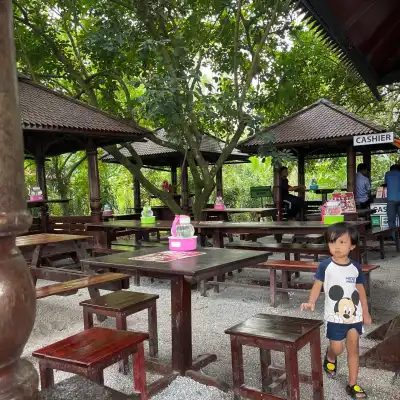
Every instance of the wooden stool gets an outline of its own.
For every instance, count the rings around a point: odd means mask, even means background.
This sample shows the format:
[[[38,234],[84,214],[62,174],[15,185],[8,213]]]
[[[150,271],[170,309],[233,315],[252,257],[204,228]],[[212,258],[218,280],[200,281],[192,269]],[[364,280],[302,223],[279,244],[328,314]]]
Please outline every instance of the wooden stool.
[[[273,390],[286,382],[287,388],[287,399],[294,400],[300,400],[299,381],[301,380],[313,384],[313,400],[323,400],[323,379],[321,355],[320,330],[323,321],[262,314],[257,314],[251,318],[225,331],[231,337],[231,346],[233,381],[233,388],[236,400],[241,396],[252,399],[275,400],[283,398],[273,394]],[[260,349],[260,359],[262,383],[262,391],[258,391],[245,386],[244,382],[243,359],[243,345],[255,347]],[[312,376],[299,375],[298,366],[298,351],[310,342],[312,372]],[[271,366],[271,350],[285,352],[285,369]],[[274,382],[272,378],[273,374],[281,376]]]
[[[148,333],[134,332],[127,332],[104,328],[92,328],[45,347],[32,353],[33,356],[39,359],[39,363],[41,386],[42,390],[54,387],[54,369],[72,373],[85,377],[101,385],[104,383],[103,372],[104,369],[120,360],[132,355],[134,367],[134,390],[140,393],[140,400],[148,400],[146,385],[146,376],[143,341],[149,338]]]
[[[149,356],[153,358],[158,358],[158,337],[156,300],[160,297],[157,295],[127,291],[117,291],[106,295],[97,297],[81,302],[80,305],[83,306],[84,322],[84,330],[89,329],[93,327],[93,314],[116,318],[116,329],[121,330],[127,330],[127,316],[134,314],[148,308],[148,322],[149,344]],[[128,360],[126,359],[122,363],[124,373],[128,374]]]

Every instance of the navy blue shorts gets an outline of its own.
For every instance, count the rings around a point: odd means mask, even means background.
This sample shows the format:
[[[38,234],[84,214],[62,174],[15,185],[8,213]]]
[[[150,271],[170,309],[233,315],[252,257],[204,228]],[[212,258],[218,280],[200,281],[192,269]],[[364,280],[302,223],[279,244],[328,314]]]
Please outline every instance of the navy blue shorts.
[[[344,340],[346,337],[349,330],[353,328],[357,330],[360,336],[362,335],[363,331],[363,326],[362,322],[355,323],[351,324],[335,323],[331,322],[327,322],[326,333],[326,337],[331,340],[340,341]]]

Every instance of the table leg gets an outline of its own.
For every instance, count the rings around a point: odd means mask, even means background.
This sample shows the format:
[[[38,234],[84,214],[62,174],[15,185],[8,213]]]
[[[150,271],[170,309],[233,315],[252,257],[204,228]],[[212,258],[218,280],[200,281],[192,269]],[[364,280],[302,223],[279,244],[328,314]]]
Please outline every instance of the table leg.
[[[157,358],[158,356],[158,338],[157,315],[157,309],[156,302],[155,304],[149,307],[148,310],[148,318],[149,346],[149,356],[153,358]]]
[[[235,393],[235,400],[240,398],[236,392],[238,390],[239,390],[244,383],[243,357],[243,350],[242,346],[239,342],[238,339],[231,335],[231,351],[232,363],[233,385],[233,389]]]
[[[276,269],[271,268],[270,271],[270,293],[271,305],[272,307],[276,307],[277,292],[276,279]]]
[[[148,398],[147,394],[146,381],[146,375],[145,364],[144,351],[143,342],[138,344],[136,352],[132,355],[133,363],[134,387],[135,392],[140,392],[140,400],[147,400]]]
[[[260,359],[261,375],[262,389],[263,393],[268,391],[268,387],[272,382],[272,380],[269,373],[269,367],[271,364],[271,350],[267,349],[260,348]]]
[[[213,247],[222,248],[224,247],[223,238],[222,234],[220,233],[219,229],[214,229],[212,235],[212,241]]]
[[[385,257],[384,242],[384,238],[382,234],[379,238],[380,248],[380,253],[381,259],[384,259]]]
[[[47,367],[44,363],[39,361],[39,369],[40,373],[41,389],[43,390],[54,387],[54,373],[52,368]]]
[[[293,347],[285,347],[285,364],[286,368],[287,388],[287,392],[288,400],[300,400],[299,376],[298,367],[298,360],[297,349]]]
[[[79,261],[80,262],[85,259],[88,258],[88,254],[85,247],[84,246],[82,241],[74,241],[74,245],[77,257],[77,258]],[[81,265],[82,264],[78,265],[81,266]]]
[[[191,368],[192,362],[192,326],[191,303],[191,284],[185,280],[183,276],[172,280],[171,283],[171,314],[172,336],[172,366],[173,370],[178,372],[183,376],[187,370]]]
[[[289,283],[289,272],[284,270],[282,270],[282,288],[284,289],[288,289]],[[282,296],[283,302],[288,303],[289,301],[289,293],[287,292],[281,292]]]
[[[126,331],[127,329],[127,325],[126,316],[124,313],[118,312],[116,314],[116,329]],[[128,358],[126,358],[121,361],[120,362],[119,367],[119,371],[126,375],[128,374],[129,369],[129,365]]]
[[[35,249],[32,256],[31,264],[30,266],[34,268],[40,268],[41,258],[43,252],[44,246],[45,245],[37,245]],[[34,277],[33,278],[34,285],[36,285],[37,279],[38,278]]]
[[[398,228],[395,232],[395,239],[396,251],[399,252],[400,252],[400,239],[399,230]]]
[[[87,330],[93,327],[93,315],[84,305],[83,310],[84,326],[84,330]]]
[[[315,329],[315,337],[310,343],[311,360],[312,368],[312,373],[313,395],[313,400],[324,400],[323,379],[322,367],[321,354],[321,348],[320,333],[319,329]]]

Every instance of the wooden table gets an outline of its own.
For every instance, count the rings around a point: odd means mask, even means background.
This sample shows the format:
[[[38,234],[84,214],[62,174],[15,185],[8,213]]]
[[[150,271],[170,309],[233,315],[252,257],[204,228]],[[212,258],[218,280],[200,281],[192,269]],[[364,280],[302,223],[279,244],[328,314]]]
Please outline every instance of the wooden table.
[[[198,222],[194,222],[193,225],[200,230],[201,234],[212,234],[213,246],[216,247],[224,247],[223,240],[223,234],[252,234],[260,236],[272,235],[295,234],[300,234],[304,235],[311,234],[324,234],[330,225],[326,225],[318,221],[285,221],[263,222],[239,222],[202,221]],[[371,223],[364,221],[352,221],[348,223],[356,226],[360,234],[364,233],[367,226]]]
[[[85,224],[87,231],[95,232],[95,248],[111,248],[111,242],[115,240],[118,235],[121,236],[121,230],[126,235],[134,234],[137,235],[144,232],[171,230],[172,224],[173,221],[167,220],[168,221],[160,220],[153,224],[142,224],[140,220],[117,220],[119,221],[114,221],[94,223],[89,223]],[[138,236],[135,241],[139,241]]]
[[[75,253],[74,260],[80,267],[80,261],[88,257],[84,244],[90,237],[80,235],[54,234],[42,233],[31,235],[21,236],[16,238],[16,244],[21,250],[24,255],[28,257],[32,256],[30,266],[35,282],[38,278],[43,279],[52,280],[60,282],[68,280],[77,279],[83,277],[81,272],[59,268],[50,268],[41,266],[41,259],[54,253],[55,245],[61,246],[57,253],[67,253],[71,252]]]
[[[67,199],[56,199],[52,200],[27,200],[27,207],[29,208],[42,207],[43,205],[52,204],[68,203],[71,200]]]
[[[221,220],[228,222],[230,214],[252,213],[260,215],[262,217],[271,216],[275,216],[277,209],[275,208],[226,208],[223,210],[218,210],[214,208],[206,208],[202,210],[203,215],[202,219],[207,220],[209,216],[217,216]]]
[[[143,276],[148,276],[153,278],[171,280],[171,315],[172,337],[172,368],[183,376],[189,370],[195,371],[216,360],[216,356],[209,354],[198,358],[193,362],[192,357],[192,319],[191,296],[191,283],[196,282],[262,262],[267,261],[269,253],[257,251],[243,251],[226,249],[206,248],[200,248],[196,251],[202,254],[188,258],[166,262],[142,261],[129,258],[156,254],[162,251],[167,251],[168,247],[155,249],[149,248],[134,252],[127,252],[115,254],[84,260],[82,263],[86,270],[94,271],[98,269],[112,268],[125,273],[133,275],[138,271]]]

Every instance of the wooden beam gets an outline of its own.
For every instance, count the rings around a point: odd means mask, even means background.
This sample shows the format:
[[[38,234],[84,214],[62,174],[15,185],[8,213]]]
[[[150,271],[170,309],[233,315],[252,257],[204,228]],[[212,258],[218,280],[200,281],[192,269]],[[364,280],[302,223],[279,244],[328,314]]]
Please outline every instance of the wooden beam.
[[[171,179],[172,189],[172,193],[177,193],[177,181],[178,183],[177,174],[177,167],[175,166],[171,166]]]
[[[95,223],[101,222],[102,213],[101,210],[100,185],[100,180],[99,175],[97,155],[97,150],[95,146],[90,139],[87,147],[88,169],[88,175],[90,195],[90,206],[91,210],[92,222]]]
[[[282,218],[282,206],[281,189],[280,184],[281,180],[280,175],[280,168],[275,166],[274,171],[274,183],[273,190],[274,200],[277,210],[277,219],[279,222]]]
[[[15,237],[27,231],[32,220],[26,209],[26,204],[24,178],[24,147],[18,98],[17,65],[16,67],[13,31],[13,12],[11,0],[0,0],[0,57],[1,61],[0,76],[0,210],[3,222],[0,226],[0,280],[1,284],[0,297],[1,323],[0,336],[0,399],[36,399],[38,395],[38,373],[29,361],[20,359],[21,351],[24,347],[30,335],[34,324],[36,311],[36,296],[31,275],[26,262],[21,253],[16,251]]]
[[[134,178],[134,188],[133,186],[134,194],[134,208],[136,213],[140,212],[141,210],[141,197],[140,186],[140,182],[135,176]]]
[[[355,192],[356,172],[356,153],[354,150],[353,144],[347,147],[347,190],[354,193]]]
[[[217,196],[219,196],[223,197],[223,172],[222,168],[224,167],[222,167],[217,171],[216,176],[216,192]]]
[[[371,150],[368,148],[364,148],[362,152],[363,154],[363,164],[364,162],[367,166],[368,173],[368,177],[370,180],[371,182]]]

